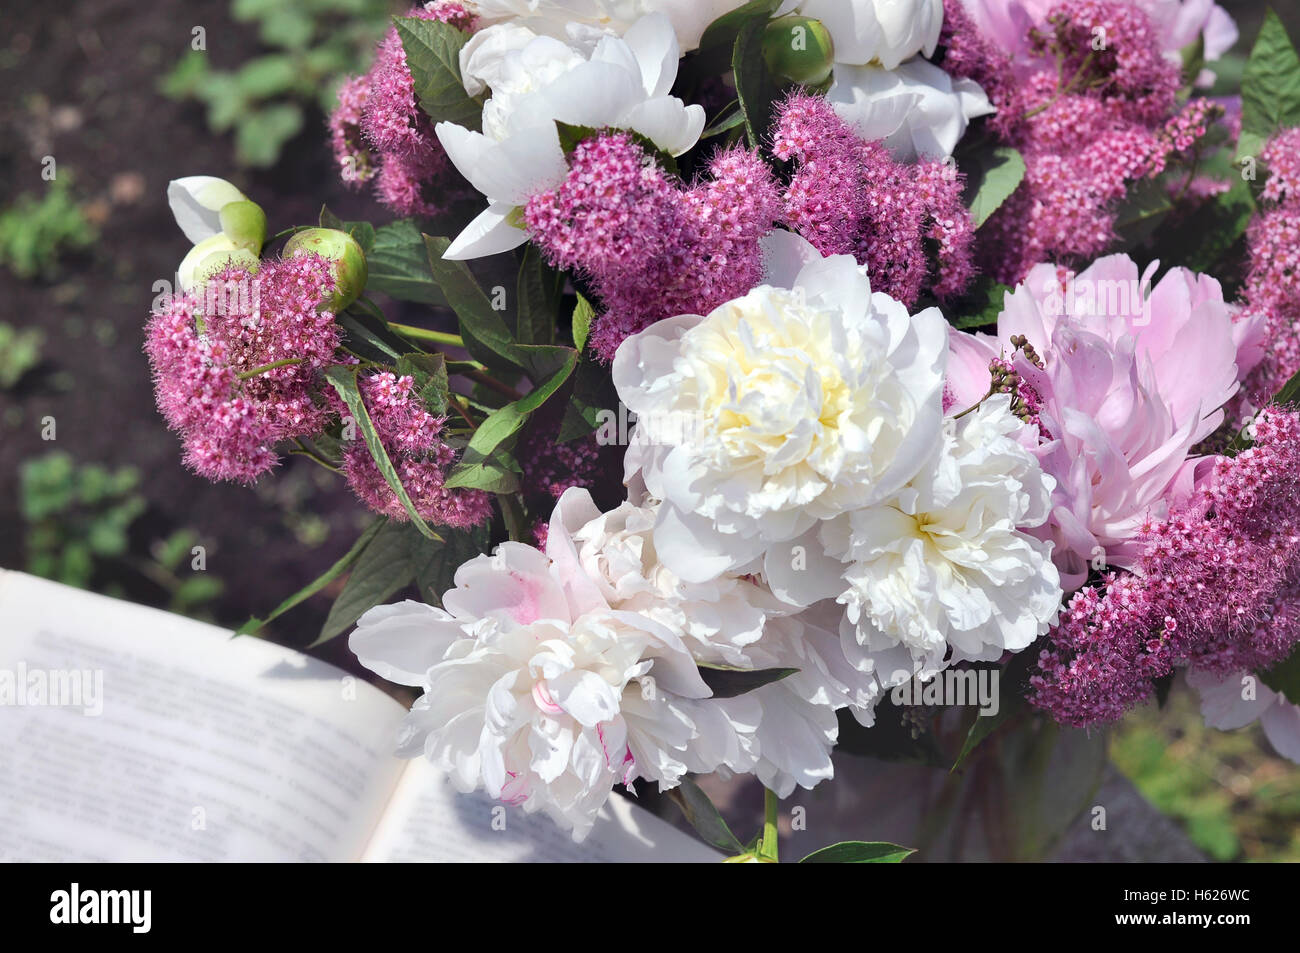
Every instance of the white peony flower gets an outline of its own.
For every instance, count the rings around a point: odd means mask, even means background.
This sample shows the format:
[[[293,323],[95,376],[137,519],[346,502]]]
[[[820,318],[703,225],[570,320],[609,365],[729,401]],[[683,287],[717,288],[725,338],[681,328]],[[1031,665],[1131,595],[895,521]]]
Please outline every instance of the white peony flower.
[[[903,161],[949,157],[965,132],[971,119],[993,113],[995,109],[980,86],[968,78],[954,79],[940,68],[918,57],[890,70],[872,65],[863,66],[835,64],[833,84],[827,94],[838,115],[864,139],[883,139],[893,155]]]
[[[995,111],[979,84],[967,78],[956,79],[919,56],[931,56],[936,49],[943,21],[943,0],[785,0],[777,14],[795,13],[819,19],[829,32],[833,46],[832,84],[826,95],[840,117],[865,140],[884,140],[893,154],[902,161],[949,156],[972,119]]]
[[[918,53],[930,56],[936,49],[943,21],[943,0],[784,0],[776,15],[799,14],[820,20],[830,32],[834,43],[836,62],[854,65],[877,64],[888,70],[896,69],[900,63]]]
[[[782,797],[788,796],[796,785],[810,788],[833,774],[830,755],[838,736],[837,709],[852,705],[859,717],[867,718],[881,691],[873,679],[860,675],[844,657],[834,630],[836,618],[820,626],[810,617],[788,618],[795,608],[779,601],[753,578],[726,573],[703,583],[687,583],[658,561],[654,547],[655,503],[627,501],[608,513],[599,513],[586,490],[568,489],[557,504],[548,533],[548,550],[558,563],[569,546],[588,577],[595,579],[612,607],[641,613],[678,633],[698,662],[751,670],[793,668],[796,673],[733,698],[685,700],[680,705],[700,727],[697,756],[739,773],[751,772]]]
[[[1006,651],[1019,652],[1044,633],[1057,616],[1062,595],[1059,576],[1051,560],[1051,545],[1021,531],[1047,521],[1055,480],[1043,473],[1035,457],[1015,439],[1023,425],[1010,411],[1010,397],[999,393],[959,419],[946,419],[944,448],[933,464],[888,503],[859,510],[821,529],[820,540],[829,553],[845,561],[848,587],[837,599],[848,607],[841,631],[844,652],[863,672],[873,672],[890,686],[918,675],[925,678],[958,661],[995,661]]]
[[[720,16],[743,5],[746,0],[471,0],[467,5],[477,14],[481,22],[492,24],[503,22],[518,23],[538,33],[557,37],[572,36],[574,25],[622,36],[639,19],[646,14],[663,13],[671,22],[680,48],[685,52],[696,48],[706,27]]]
[[[703,316],[684,315],[659,322],[625,341],[615,355],[611,374],[621,399],[638,417],[636,436],[625,458],[629,474],[639,471],[650,494],[661,501],[653,539],[660,559],[685,581],[703,582],[756,561],[775,543],[795,539],[823,520],[882,501],[903,488],[933,456],[941,438],[940,398],[947,341],[947,323],[933,307],[911,317],[897,300],[872,291],[864,271],[848,255],[804,261],[812,246],[782,231],[767,244],[771,281]],[[774,568],[768,558],[765,572],[772,579]]]
[[[490,88],[493,95],[484,106],[482,134],[445,121],[434,128],[452,163],[490,204],[453,242],[444,256],[450,259],[468,259],[510,250],[527,240],[513,213],[533,195],[561,184],[568,170],[554,121],[596,128],[615,127],[639,132],[671,155],[680,155],[696,144],[705,122],[704,109],[698,104],[687,105],[669,93],[676,76],[680,51],[670,20],[662,13],[642,17],[621,36],[603,35],[587,56],[563,42],[512,23],[491,26],[475,35],[462,52],[462,67],[467,90]]]
[[[412,602],[376,608],[362,616],[348,643],[362,663],[386,679],[424,689],[407,717],[398,750],[403,756],[426,756],[466,792],[482,787],[492,796],[532,811],[544,810],[582,840],[614,785],[641,777],[671,788],[688,771],[712,772],[718,765],[700,758],[700,752],[727,751],[732,729],[722,718],[693,720],[686,711],[691,702],[711,695],[680,638],[643,614],[613,609],[574,559],[553,560],[530,546],[505,542],[493,557],[479,556],[460,567],[440,610]],[[700,726],[724,732],[722,739],[700,738]]]
[[[1206,724],[1220,730],[1235,730],[1259,720],[1267,738],[1278,753],[1296,763],[1300,763],[1300,704],[1293,703],[1284,695],[1269,688],[1255,675],[1243,672],[1223,678],[1197,669],[1189,669],[1186,678],[1189,685],[1196,690],[1200,698],[1202,714]]]

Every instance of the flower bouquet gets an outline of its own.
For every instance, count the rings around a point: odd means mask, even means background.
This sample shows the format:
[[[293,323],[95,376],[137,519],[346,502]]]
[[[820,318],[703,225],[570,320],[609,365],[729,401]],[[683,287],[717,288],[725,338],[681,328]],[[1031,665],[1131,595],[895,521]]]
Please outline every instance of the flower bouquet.
[[[269,238],[265,214],[228,181],[200,175],[173,181],[168,200],[192,248],[179,267],[177,293],[158,300],[146,334],[159,406],[198,475],[252,483],[295,452],[338,474],[376,518],[336,566],[245,633],[348,574],[326,625],[379,677],[418,690],[397,751],[434,762],[458,787],[547,814],[581,840],[616,787],[670,793],[706,839],[741,859],[775,860],[778,800],[832,779],[832,750],[906,749],[965,764],[1008,732],[1029,730],[1050,749],[1056,725],[1099,730],[1164,692],[1181,669],[1214,727],[1260,721],[1278,752],[1300,761],[1300,332],[1300,61],[1278,17],[1267,16],[1236,89],[1214,67],[1238,36],[1231,18],[1207,0],[589,0],[436,0],[395,19],[368,72],[344,83],[328,128],[339,175],[391,213],[383,224],[322,217]],[[725,826],[693,776],[752,774],[767,790],[767,824],[747,845]],[[899,860],[906,849],[853,841],[815,859]],[[418,598],[383,604],[411,586]]]

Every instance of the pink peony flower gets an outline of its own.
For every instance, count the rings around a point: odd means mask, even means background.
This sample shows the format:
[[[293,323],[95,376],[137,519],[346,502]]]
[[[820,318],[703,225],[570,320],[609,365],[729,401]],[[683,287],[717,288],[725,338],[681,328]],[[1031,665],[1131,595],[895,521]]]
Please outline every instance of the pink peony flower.
[[[1006,358],[1017,373],[1041,422],[1038,452],[1045,470],[1058,480],[1049,531],[1056,544],[1054,556],[1067,589],[1081,585],[1091,568],[1131,567],[1138,551],[1134,538],[1145,520],[1165,517],[1170,502],[1189,492],[1196,463],[1191,449],[1221,426],[1224,404],[1237,392],[1241,379],[1259,357],[1261,323],[1254,316],[1235,319],[1216,280],[1176,268],[1151,287],[1154,264],[1143,275],[1126,255],[1104,257],[1077,276],[1049,265],[1038,265],[1006,299],[995,335],[953,332],[945,398],[946,409],[960,410],[973,405],[990,391],[992,362]],[[1011,340],[1022,336],[1041,358],[1041,367]]]

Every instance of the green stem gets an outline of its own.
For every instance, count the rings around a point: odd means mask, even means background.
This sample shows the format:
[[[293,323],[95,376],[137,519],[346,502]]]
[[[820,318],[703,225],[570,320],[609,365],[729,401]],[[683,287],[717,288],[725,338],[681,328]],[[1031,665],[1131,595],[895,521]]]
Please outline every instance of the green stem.
[[[779,804],[779,798],[773,791],[764,788],[765,804],[765,818],[763,832],[758,851],[761,858],[774,862],[779,861],[778,846],[778,828],[777,823]]]
[[[430,330],[403,324],[390,322],[389,327],[394,331],[408,338],[425,341],[432,343],[463,348],[465,345],[462,337],[458,335]]]
[[[503,494],[498,496],[506,528],[510,539],[517,542],[527,542],[527,534],[523,512],[518,499],[512,494]]]
[[[299,358],[287,358],[259,366],[237,374],[237,378],[241,380],[246,380],[257,376],[268,371],[276,368],[301,364],[303,359]]]

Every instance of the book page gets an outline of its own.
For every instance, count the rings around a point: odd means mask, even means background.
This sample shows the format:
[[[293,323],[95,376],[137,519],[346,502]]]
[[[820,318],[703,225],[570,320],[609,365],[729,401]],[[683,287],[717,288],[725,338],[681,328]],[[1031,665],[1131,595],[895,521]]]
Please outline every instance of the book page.
[[[593,830],[582,844],[574,843],[569,833],[544,814],[525,814],[520,808],[495,801],[483,793],[461,794],[427,761],[413,761],[403,777],[363,859],[380,862],[719,862],[723,855],[624,798],[612,793]]]
[[[392,754],[403,707],[374,687],[297,652],[180,617],[0,569],[0,860],[226,861],[356,860],[368,841],[405,765]]]

